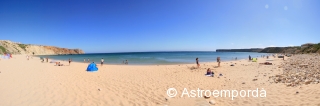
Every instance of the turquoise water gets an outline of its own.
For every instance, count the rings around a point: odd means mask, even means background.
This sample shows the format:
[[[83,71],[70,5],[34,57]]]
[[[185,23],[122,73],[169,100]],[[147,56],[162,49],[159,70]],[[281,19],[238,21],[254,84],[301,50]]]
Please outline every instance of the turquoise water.
[[[142,65],[147,64],[172,64],[191,63],[195,63],[195,60],[198,56],[200,64],[202,62],[216,62],[216,58],[220,55],[221,60],[224,61],[234,60],[235,56],[238,59],[248,59],[248,56],[251,55],[251,57],[259,57],[262,55],[266,55],[266,53],[241,52],[129,52],[125,53],[93,53],[89,54],[69,55],[51,55],[45,56],[51,59],[60,60],[68,60],[70,57],[73,61],[82,62],[85,58],[86,60],[89,58],[91,63],[93,61],[97,63],[100,63],[101,58],[104,58],[105,62],[103,63],[108,64],[122,64],[123,61],[128,60],[129,64],[139,65],[142,64]]]

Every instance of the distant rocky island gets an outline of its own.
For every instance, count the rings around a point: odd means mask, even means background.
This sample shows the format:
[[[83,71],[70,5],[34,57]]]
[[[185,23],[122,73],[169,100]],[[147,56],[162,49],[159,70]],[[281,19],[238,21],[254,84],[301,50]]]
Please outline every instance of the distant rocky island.
[[[84,54],[84,51],[80,49],[73,49],[63,48],[52,46],[37,45],[29,44],[22,44],[17,42],[13,42],[8,40],[0,40],[0,52],[1,54],[5,53],[18,54],[32,54],[34,53],[36,55],[59,55],[76,54]]]
[[[314,53],[320,53],[320,43],[314,44],[316,43],[305,43],[307,44],[303,44],[300,46],[284,47],[275,47],[259,48],[242,49],[217,49],[216,52],[251,52],[268,53],[282,53],[293,54],[297,54]]]

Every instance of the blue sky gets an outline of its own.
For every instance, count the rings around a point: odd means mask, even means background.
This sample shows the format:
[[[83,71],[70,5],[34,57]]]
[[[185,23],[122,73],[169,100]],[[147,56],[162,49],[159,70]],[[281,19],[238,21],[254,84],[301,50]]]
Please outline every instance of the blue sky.
[[[98,1],[84,0],[20,0],[0,0],[0,39],[30,44],[49,45],[68,48],[80,48],[89,53],[98,52],[125,52],[148,51],[213,51],[220,48],[245,48],[258,47],[279,46],[300,45],[304,43],[316,43],[320,42],[320,1],[318,0],[102,0]]]

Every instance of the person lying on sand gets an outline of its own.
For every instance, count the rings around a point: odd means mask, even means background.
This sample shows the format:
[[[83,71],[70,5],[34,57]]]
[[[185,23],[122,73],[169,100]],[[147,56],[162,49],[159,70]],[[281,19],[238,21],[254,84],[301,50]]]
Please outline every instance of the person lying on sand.
[[[262,63],[258,63],[261,65],[271,65],[273,64],[269,62],[266,62]]]
[[[58,63],[57,61],[55,66],[65,66],[59,62]]]
[[[61,63],[59,62],[58,66],[65,66],[63,64],[59,64]]]

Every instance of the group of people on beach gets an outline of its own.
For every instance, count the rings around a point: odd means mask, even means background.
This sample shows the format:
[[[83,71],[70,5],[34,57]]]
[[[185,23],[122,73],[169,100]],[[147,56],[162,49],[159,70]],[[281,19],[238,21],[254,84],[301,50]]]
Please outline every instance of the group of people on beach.
[[[12,54],[10,53],[5,53],[3,54],[4,55],[0,54],[0,61],[1,59],[1,58],[6,59],[11,59],[12,58]]]
[[[126,62],[123,61],[123,65],[124,64],[128,65],[128,60],[124,61]]]
[[[40,57],[42,64],[44,62],[48,63],[49,62],[49,58],[47,57]],[[54,60],[50,61],[50,63],[55,63],[55,66],[64,66],[64,64],[59,63],[61,62],[56,61],[52,61]],[[68,59],[69,67],[71,65],[72,59],[70,58]],[[29,60],[29,55],[27,55],[27,60]]]
[[[40,62],[44,62],[45,59],[48,64],[49,57],[48,59],[48,57],[44,58],[45,57],[41,57],[39,58],[43,61]],[[27,58],[29,58],[28,56]]]
[[[199,58],[197,56],[196,60],[197,68],[201,67],[200,66],[199,62]],[[221,60],[220,57],[217,57],[218,68],[219,67],[220,67]]]
[[[102,67],[104,63],[104,58],[101,58],[100,62],[101,64]],[[124,64],[128,65],[128,60],[126,60],[121,63]],[[88,57],[87,62],[90,63],[90,59]],[[86,59],[84,59],[84,62],[86,62]],[[94,62],[93,61],[93,63],[94,63]]]
[[[90,59],[88,57],[86,62],[86,59],[84,57],[84,62],[90,63]],[[104,60],[104,58],[101,58],[100,62],[101,64],[101,66],[103,66]],[[94,60],[92,60],[93,62],[94,64]]]
[[[209,68],[207,69],[207,73],[204,75],[209,76],[213,77],[214,76],[214,72]],[[217,67],[220,67],[221,59],[220,57],[217,57],[217,61],[218,65]],[[201,67],[200,66],[199,62],[199,58],[197,56],[196,60],[197,68]]]

